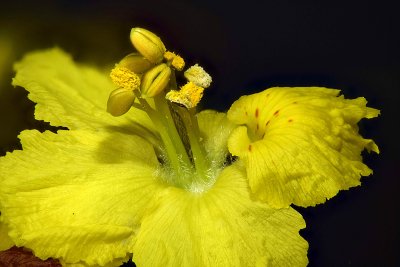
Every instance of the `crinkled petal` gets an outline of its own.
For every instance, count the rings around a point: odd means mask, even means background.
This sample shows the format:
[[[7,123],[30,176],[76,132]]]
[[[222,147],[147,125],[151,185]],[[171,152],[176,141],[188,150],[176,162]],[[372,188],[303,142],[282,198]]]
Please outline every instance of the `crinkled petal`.
[[[136,109],[131,109],[127,115],[117,118],[112,116],[106,112],[107,100],[110,92],[114,89],[114,85],[106,74],[91,67],[75,64],[69,55],[57,48],[29,53],[19,62],[15,64],[16,76],[11,83],[15,86],[21,86],[30,92],[29,97],[32,101],[36,103],[35,114],[36,119],[46,121],[55,126],[64,126],[70,129],[94,129],[110,127],[121,127],[143,131],[147,129],[154,129],[147,115],[143,112]]]
[[[68,263],[62,260],[60,260],[61,265],[64,267],[118,267],[122,265],[123,263],[128,262],[131,257],[132,256],[128,255],[124,258],[118,258],[104,265],[97,265],[99,264],[90,265],[84,262],[72,263]]]
[[[1,221],[1,215],[0,217],[0,251],[3,251],[8,249],[15,245],[14,243],[9,236],[8,233],[9,230],[6,224]]]
[[[236,126],[236,125],[228,120],[226,114],[210,110],[206,110],[197,114],[198,121],[200,130],[204,139],[203,140],[207,155],[210,159],[210,161],[218,167],[225,162],[226,158],[229,153],[227,145],[229,135]]]
[[[0,159],[0,202],[2,206],[2,218],[10,228],[10,236],[17,245],[32,249],[37,257],[44,259],[51,257],[58,258],[67,263],[77,263],[82,262],[88,265],[104,265],[119,259],[124,259],[131,251],[140,221],[149,207],[150,200],[157,188],[162,187],[155,178],[158,162],[151,145],[138,137],[117,133],[92,132],[83,130],[60,131],[56,134],[50,132],[26,131],[22,132],[20,137],[24,150],[11,153]]]
[[[258,199],[265,201],[275,207],[286,207],[293,203],[300,206],[312,206],[321,203],[337,194],[339,190],[343,190],[360,184],[360,177],[369,175],[373,172],[362,162],[361,152],[365,149],[379,152],[378,148],[372,140],[362,138],[358,133],[357,122],[363,118],[372,118],[380,114],[378,110],[366,107],[366,101],[363,97],[350,100],[338,95],[340,90],[313,87],[303,88],[270,88],[269,89],[257,94],[242,97],[234,103],[228,112],[228,118],[239,125],[244,125],[234,130],[228,142],[228,146],[231,153],[238,156],[245,164],[251,189]]]
[[[248,185],[243,173],[233,165],[224,169],[216,182],[209,191],[198,194],[172,187],[165,191],[157,200],[157,206],[144,219],[137,237],[133,253],[133,260],[139,266],[230,266],[306,266],[308,244],[298,233],[305,225],[301,215],[291,208],[281,209],[273,209],[264,204],[250,200]]]

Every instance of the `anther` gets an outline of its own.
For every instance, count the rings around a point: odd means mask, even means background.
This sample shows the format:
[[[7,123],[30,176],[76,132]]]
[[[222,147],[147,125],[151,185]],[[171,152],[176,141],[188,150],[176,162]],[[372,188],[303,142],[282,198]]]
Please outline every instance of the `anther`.
[[[143,97],[153,97],[155,96],[164,90],[168,84],[171,76],[171,69],[164,63],[162,63],[151,69],[147,72],[144,75],[142,80],[141,91]]]
[[[167,99],[172,102],[183,105],[184,106],[189,109],[194,107],[197,106],[203,95],[204,88],[198,86],[192,82],[189,82],[180,88],[182,89],[178,91],[174,90],[171,90],[171,91],[167,93],[166,98]]]
[[[131,53],[126,56],[118,63],[118,67],[126,68],[135,73],[140,74],[141,74],[147,71],[152,67],[155,66],[143,56],[138,53]]]
[[[192,82],[198,86],[205,88],[209,87],[212,81],[211,77],[202,67],[197,64],[193,65],[195,66],[192,66],[184,72],[184,75],[189,82]]]
[[[167,50],[164,54],[164,58],[168,61],[170,61],[172,66],[177,70],[179,71],[183,70],[184,66],[185,66],[185,62],[183,58],[178,55],[175,54],[175,53],[168,51]]]
[[[153,64],[157,64],[161,62],[166,49],[163,43],[159,37],[150,31],[142,28],[132,28],[130,35],[130,38],[133,45],[141,55],[142,55]]]
[[[133,91],[140,88],[140,79],[138,75],[128,69],[128,68],[116,66],[112,71],[111,70],[110,76],[113,82],[113,83],[117,85],[117,87],[122,88]]]
[[[135,98],[134,92],[132,90],[128,90],[124,88],[119,88],[113,91],[112,91],[109,97],[107,104],[107,112],[114,116],[120,116],[128,112],[134,102]]]

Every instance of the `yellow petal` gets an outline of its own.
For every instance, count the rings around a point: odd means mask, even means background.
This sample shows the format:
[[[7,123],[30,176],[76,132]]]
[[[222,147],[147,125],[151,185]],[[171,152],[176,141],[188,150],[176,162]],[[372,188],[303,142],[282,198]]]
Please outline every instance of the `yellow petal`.
[[[273,209],[264,204],[250,200],[247,182],[243,174],[234,166],[225,168],[210,191],[197,194],[176,188],[169,188],[157,201],[157,207],[150,211],[149,215],[144,218],[133,250],[133,260],[139,266],[202,266],[232,266],[307,266],[307,243],[298,233],[305,225],[301,215],[291,208],[283,209]]]
[[[102,265],[94,264],[90,265],[84,262],[73,263],[69,263],[62,260],[60,260],[61,265],[64,267],[118,267],[122,265],[124,263],[129,261],[129,258],[131,258],[131,256],[128,256],[124,258],[118,258],[104,265]]]
[[[198,121],[200,130],[204,139],[203,141],[208,157],[213,164],[218,167],[222,166],[226,160],[229,153],[227,145],[227,141],[230,134],[236,125],[229,121],[225,113],[221,113],[214,111],[210,110],[206,110],[197,114]]]
[[[15,245],[14,243],[9,236],[8,233],[9,230],[6,224],[1,221],[1,216],[0,219],[0,252],[3,251],[4,251],[14,246]]]
[[[37,257],[44,259],[49,257],[60,258],[67,263],[77,263],[82,262],[88,265],[104,265],[126,257],[131,251],[141,219],[147,211],[151,198],[161,186],[155,178],[158,162],[153,151],[152,146],[137,136],[130,136],[115,132],[111,134],[100,132],[91,132],[83,130],[61,131],[56,134],[50,132],[24,131],[20,136],[24,151],[15,151],[0,159],[0,190],[1,216],[10,228],[10,236],[17,245],[32,249]]]
[[[380,114],[378,110],[366,107],[366,100],[362,98],[348,100],[339,95],[339,90],[312,87],[306,88],[270,88],[269,89],[257,94],[242,97],[234,103],[228,113],[228,118],[239,125],[244,125],[234,130],[228,142],[228,146],[231,153],[238,156],[245,164],[251,189],[258,199],[265,201],[275,207],[286,207],[293,203],[300,206],[311,206],[321,203],[337,194],[339,190],[343,190],[360,184],[360,176],[367,176],[373,172],[362,162],[361,152],[365,149],[379,152],[378,148],[372,140],[362,138],[358,133],[357,122],[363,118],[372,118]]]
[[[117,119],[106,112],[107,100],[110,92],[114,89],[114,85],[108,75],[88,66],[79,65],[74,63],[70,56],[58,48],[29,53],[25,56],[21,62],[16,63],[14,67],[17,73],[12,83],[15,86],[21,86],[30,92],[29,97],[32,101],[36,103],[35,114],[36,119],[46,121],[55,126],[64,126],[70,129],[96,129],[110,127],[123,127],[129,130],[129,127],[134,128],[131,125],[139,124],[150,129],[154,129],[149,119],[146,114],[136,109],[132,109],[124,116]]]

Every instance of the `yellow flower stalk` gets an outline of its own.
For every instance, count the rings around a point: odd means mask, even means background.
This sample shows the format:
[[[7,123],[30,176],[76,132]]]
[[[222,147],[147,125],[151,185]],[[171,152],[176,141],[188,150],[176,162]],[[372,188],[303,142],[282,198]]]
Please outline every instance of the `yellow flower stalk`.
[[[311,206],[323,202],[340,191],[359,184],[360,175],[370,175],[371,170],[363,164],[360,154],[364,148],[379,152],[372,140],[364,139],[358,134],[357,124],[360,119],[377,116],[379,111],[365,106],[365,98],[349,100],[337,96],[339,91],[325,88],[272,88],[258,94],[244,96],[234,103],[227,114],[209,110],[197,112],[195,107],[212,78],[202,69],[195,68],[185,75],[180,68],[172,66],[161,39],[146,29],[134,28],[130,36],[138,52],[124,58],[111,73],[111,77],[94,68],[74,63],[69,55],[57,48],[29,53],[15,65],[16,75],[12,83],[28,90],[30,99],[36,103],[35,118],[69,129],[55,132],[31,130],[23,131],[19,136],[23,149],[14,151],[0,158],[0,229],[1,251],[13,245],[28,248],[40,259],[55,258],[64,266],[119,266],[130,258],[139,266],[306,266],[308,244],[298,233],[306,226],[303,217],[289,205]],[[189,82],[178,91],[177,75],[189,76]],[[196,84],[193,79],[206,86]]]

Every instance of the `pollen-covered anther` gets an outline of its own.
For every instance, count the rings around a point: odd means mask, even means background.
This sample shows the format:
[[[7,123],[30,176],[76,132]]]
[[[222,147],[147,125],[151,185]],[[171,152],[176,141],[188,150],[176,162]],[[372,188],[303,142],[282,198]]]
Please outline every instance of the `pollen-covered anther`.
[[[185,67],[185,63],[184,59],[180,56],[170,51],[166,51],[164,54],[164,59],[171,62],[171,64],[176,70],[181,71]]]
[[[199,86],[198,86],[192,82],[189,82],[180,88],[182,89],[178,91],[174,90],[171,90],[171,91],[167,93],[166,98],[167,99],[172,102],[182,105],[189,109],[195,107],[200,101],[203,95],[204,88]]]
[[[170,51],[166,51],[164,54],[164,59],[168,61],[172,61],[173,59],[176,55],[176,54]]]
[[[113,83],[117,85],[117,87],[132,91],[140,88],[140,77],[135,73],[127,69],[129,68],[116,66],[115,68],[111,70],[110,76],[113,82]]]
[[[189,81],[194,83],[199,86],[204,88],[208,88],[212,82],[212,78],[202,67],[197,64],[195,64],[185,71],[184,74],[185,78]]]

